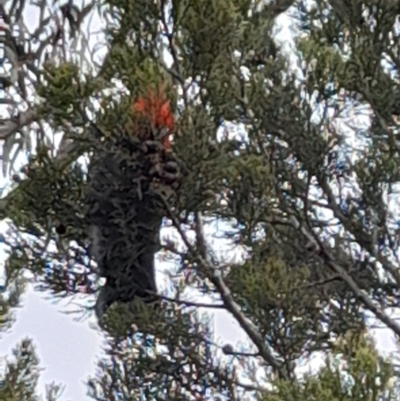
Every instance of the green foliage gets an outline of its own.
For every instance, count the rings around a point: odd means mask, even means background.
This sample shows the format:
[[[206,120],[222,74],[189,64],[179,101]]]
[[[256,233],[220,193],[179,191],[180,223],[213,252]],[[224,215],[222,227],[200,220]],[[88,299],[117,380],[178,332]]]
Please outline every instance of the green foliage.
[[[216,350],[212,343],[208,320],[200,317],[193,310],[184,312],[181,308],[169,306],[157,314],[147,315],[141,323],[145,323],[143,329],[133,325],[128,336],[117,336],[110,338],[109,343],[105,351],[108,355],[112,356],[110,360],[101,361],[98,365],[96,377],[89,381],[89,393],[95,400],[110,399],[120,396],[135,400],[144,397],[149,400],[156,400],[165,397],[172,399],[181,399],[185,396],[205,396],[210,390],[229,398],[234,396],[235,368],[221,365],[215,355]]]
[[[35,235],[45,231],[48,231],[58,224],[62,223],[75,228],[78,225],[73,221],[65,221],[64,216],[74,219],[74,213],[71,213],[71,206],[77,211],[83,212],[81,203],[82,199],[82,171],[78,165],[65,167],[55,163],[50,154],[50,149],[43,147],[24,169],[26,178],[21,180],[18,186],[7,198],[8,199],[6,210],[7,214],[13,217],[15,224],[22,229]],[[34,221],[37,228],[37,230],[30,226]],[[42,197],[42,191],[51,196]]]
[[[13,360],[6,360],[5,368],[0,377],[0,400],[9,401],[36,401],[40,399],[37,393],[37,385],[40,373],[39,362],[36,352],[30,340],[25,338],[12,352],[13,356]],[[46,397],[46,401],[54,401],[58,399],[61,394],[61,386],[53,384],[48,387]]]
[[[398,271],[399,217],[397,213],[400,144],[397,137],[400,96],[398,77],[400,51],[393,22],[400,13],[399,1],[317,0],[307,11],[294,1],[207,0],[138,1],[107,0],[99,7],[106,24],[107,53],[100,66],[87,73],[69,60],[46,62],[35,88],[43,101],[37,111],[39,120],[64,133],[59,154],[42,142],[10,192],[1,199],[0,212],[12,221],[15,238],[6,239],[11,250],[8,265],[9,284],[22,283],[21,274],[26,268],[38,276],[41,290],[52,291],[54,296],[97,293],[98,287],[93,266],[81,261],[90,259],[85,197],[87,188],[86,165],[79,161],[92,158],[94,149],[118,148],[118,140],[132,135],[132,103],[151,89],[164,88],[176,114],[177,126],[172,139],[172,154],[181,169],[179,184],[165,213],[167,224],[175,227],[179,242],[170,236],[159,253],[173,264],[168,298],[150,307],[140,302],[112,305],[101,327],[107,338],[106,355],[99,360],[97,375],[88,382],[89,396],[98,401],[213,399],[275,401],[302,400],[387,401],[399,398],[396,365],[379,355],[369,334],[371,315],[398,337],[400,329],[395,319],[385,314],[385,308],[398,309],[400,276]],[[211,330],[212,322],[198,311],[212,308],[224,309],[238,322],[251,344],[222,344]],[[273,27],[288,8],[299,14],[290,58],[274,38]],[[35,399],[35,390],[7,376],[4,399]],[[217,234],[230,244],[228,248],[209,250],[208,221],[217,222]],[[319,351],[323,366],[308,374],[300,373],[299,364]],[[9,317],[18,297],[10,294],[0,315]],[[194,290],[215,303],[194,302],[187,294]],[[61,267],[45,275],[47,260],[56,260]],[[366,105],[371,124],[363,123]],[[239,249],[243,252],[239,261],[235,254]],[[69,266],[80,265],[79,273]],[[102,130],[94,131],[92,121]]]
[[[306,374],[295,384],[278,380],[273,383],[274,389],[263,394],[259,399],[263,401],[294,400],[319,400],[323,399],[328,401],[341,400],[347,401],[362,400],[383,400],[387,401],[396,399],[397,395],[393,387],[393,373],[390,361],[379,356],[372,342],[362,333],[349,332],[345,337],[337,341],[333,354],[326,358],[324,364],[316,374]]]
[[[57,129],[61,126],[65,126],[65,121],[71,122],[76,128],[87,121],[82,121],[86,101],[96,92],[105,86],[100,80],[96,81],[90,73],[83,73],[76,64],[69,62],[60,63],[59,65],[51,62],[44,63],[44,69],[41,82],[36,86],[37,93],[44,101],[38,111],[40,115],[47,116],[49,122],[53,121],[53,129]]]

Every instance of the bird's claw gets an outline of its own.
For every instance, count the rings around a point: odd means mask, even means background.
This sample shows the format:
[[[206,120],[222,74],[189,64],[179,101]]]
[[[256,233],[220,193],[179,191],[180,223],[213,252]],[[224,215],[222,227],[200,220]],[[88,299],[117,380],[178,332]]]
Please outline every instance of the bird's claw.
[[[161,163],[154,165],[152,171],[151,169],[151,174],[156,178],[161,180],[167,183],[170,183],[178,180],[179,176],[179,168],[177,163],[173,161],[169,161],[169,162],[161,164]]]
[[[168,173],[178,175],[179,173],[179,167],[177,162],[173,161],[169,161],[165,163],[165,165],[164,170]]]

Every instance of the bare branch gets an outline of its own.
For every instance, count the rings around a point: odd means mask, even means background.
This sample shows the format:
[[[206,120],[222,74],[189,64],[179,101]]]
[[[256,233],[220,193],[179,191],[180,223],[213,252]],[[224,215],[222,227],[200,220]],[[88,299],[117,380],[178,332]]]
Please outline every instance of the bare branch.
[[[307,231],[305,227],[300,225],[300,223],[296,220],[294,216],[291,216],[290,222],[295,229],[299,229],[301,226],[301,231],[314,246],[314,251],[318,258],[323,261],[338,274],[340,277],[349,287],[366,308],[370,311],[383,323],[389,328],[391,328],[396,334],[400,336],[400,325],[398,324],[385,313],[383,309],[375,305],[364,290],[360,289],[356,282],[353,279],[342,267],[335,262],[333,257],[326,248],[317,236]]]
[[[37,119],[36,111],[32,110],[27,110],[27,111],[20,113],[16,121],[10,119],[1,121],[0,124],[0,139],[5,139],[15,134],[25,126],[29,125]]]
[[[183,305],[187,307],[205,308],[218,309],[222,309],[225,307],[224,304],[210,304],[194,302],[189,301],[185,300],[179,300],[165,296],[161,295],[158,297],[160,298],[167,301],[172,302],[179,305]]]

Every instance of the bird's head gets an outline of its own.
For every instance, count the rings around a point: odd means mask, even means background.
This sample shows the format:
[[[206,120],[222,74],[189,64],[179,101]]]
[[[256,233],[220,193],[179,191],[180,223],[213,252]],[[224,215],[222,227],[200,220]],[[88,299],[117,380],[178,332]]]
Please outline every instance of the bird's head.
[[[175,118],[170,106],[170,103],[163,90],[159,90],[157,94],[154,90],[150,90],[146,96],[141,96],[133,105],[132,109],[135,116],[138,120],[140,125],[138,128],[139,137],[145,139],[160,140],[168,151],[171,148],[170,137],[175,128]]]

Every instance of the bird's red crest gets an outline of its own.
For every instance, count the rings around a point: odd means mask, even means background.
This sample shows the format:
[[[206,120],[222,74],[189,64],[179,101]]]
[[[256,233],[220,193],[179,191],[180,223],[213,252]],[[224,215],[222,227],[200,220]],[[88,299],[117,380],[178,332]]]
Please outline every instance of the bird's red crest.
[[[134,103],[132,108],[135,115],[139,117],[150,119],[156,129],[168,128],[168,134],[163,138],[161,138],[166,148],[169,149],[170,145],[169,136],[175,127],[175,119],[170,107],[170,104],[163,91],[164,90],[160,90],[157,95],[153,90],[150,90],[148,96],[142,96]]]

